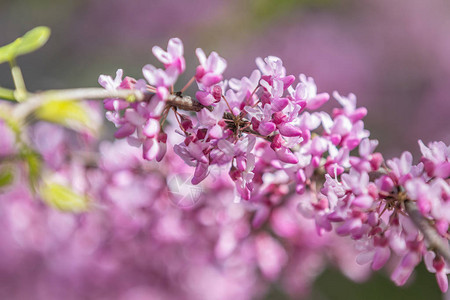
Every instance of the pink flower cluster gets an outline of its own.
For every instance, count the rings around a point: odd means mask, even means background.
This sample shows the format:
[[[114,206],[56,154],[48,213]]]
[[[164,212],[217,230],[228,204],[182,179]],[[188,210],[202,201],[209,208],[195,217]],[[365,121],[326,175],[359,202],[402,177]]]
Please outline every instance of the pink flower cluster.
[[[339,235],[348,236],[357,241],[356,245],[360,252],[357,258],[358,263],[371,263],[372,269],[377,270],[383,267],[393,253],[401,258],[390,278],[398,285],[403,285],[423,258],[429,271],[435,273],[440,288],[444,293],[448,288],[447,275],[450,271],[448,264],[441,255],[436,255],[433,248],[429,248],[424,237],[408,215],[405,206],[405,201],[415,201],[421,214],[433,227],[448,247],[448,225],[450,221],[450,187],[448,182],[449,172],[445,170],[449,162],[449,147],[442,143],[430,143],[429,148],[419,141],[423,155],[419,164],[412,165],[412,155],[408,152],[404,152],[401,157],[388,160],[385,165],[380,169],[381,157],[372,152],[377,143],[363,140],[359,147],[359,157],[350,157],[350,170],[339,177],[326,175],[326,180],[319,194],[315,195],[304,202],[300,203],[300,211],[306,216],[315,219],[318,232],[331,231],[333,222],[337,225],[335,229]],[[379,176],[374,181],[369,177],[375,174]],[[425,169],[428,164],[428,173]]]
[[[326,93],[318,93],[314,80],[302,74],[297,77],[288,75],[280,59],[273,56],[256,60],[257,68],[246,78],[224,80],[225,60],[213,51],[208,57],[199,48],[196,52],[200,63],[190,81],[178,91],[174,86],[186,67],[180,39],[170,39],[167,51],[155,46],[152,51],[163,65],[163,70],[147,64],[143,69],[143,79],[123,78],[122,70],[117,71],[116,78],[101,75],[98,82],[109,91],[136,90],[145,94],[144,100],[105,98],[106,116],[117,128],[114,142],[102,142],[91,136],[41,122],[19,129],[0,119],[0,276],[2,280],[0,299],[112,299],[127,300],[150,299],[252,299],[264,297],[274,284],[293,297],[306,296],[314,280],[328,263],[333,263],[347,276],[356,281],[366,279],[371,268],[376,271],[386,265],[394,266],[391,279],[402,286],[422,259],[430,272],[434,273],[441,291],[448,290],[448,246],[450,214],[450,147],[441,142],[419,143],[422,156],[415,164],[409,151],[387,161],[375,149],[378,144],[364,127],[365,108],[356,106],[356,96],[332,94],[340,106],[329,113],[320,109],[331,97]],[[89,211],[63,212],[50,207],[42,192],[47,183],[57,183],[86,200]],[[186,95],[185,91],[192,82],[197,82],[196,100]],[[73,200],[70,193],[64,190],[53,201]],[[41,174],[32,187],[28,184],[34,172]],[[425,231],[417,222],[417,214],[427,227]]]
[[[152,66],[144,66],[143,73],[150,86],[133,79],[117,80],[101,75],[100,80],[105,87],[137,89],[155,95],[149,100],[130,104],[117,99],[106,99],[105,104],[109,119],[119,127],[115,137],[127,137],[130,144],[136,146],[143,145],[143,158],[161,160],[167,148],[167,136],[177,135],[178,139],[173,146],[174,152],[193,170],[192,184],[199,184],[217,170],[225,170],[234,184],[235,200],[246,199],[256,210],[252,223],[257,228],[269,220],[284,198],[299,194],[298,208],[302,215],[315,221],[317,234],[321,235],[334,228],[338,235],[351,237],[360,253],[357,259],[361,264],[370,262],[373,269],[380,269],[393,253],[402,258],[391,277],[396,284],[403,285],[417,264],[424,258],[429,270],[435,272],[440,289],[446,292],[448,267],[441,254],[431,247],[408,215],[407,202],[414,202],[423,216],[447,244],[450,215],[450,148],[443,143],[419,144],[423,155],[419,164],[413,165],[411,153],[406,152],[400,157],[385,162],[381,154],[374,151],[379,141],[369,139],[370,133],[364,127],[363,119],[368,111],[363,107],[356,107],[356,95],[341,96],[336,91],[333,95],[340,105],[329,114],[319,108],[331,98],[327,93],[318,93],[313,79],[301,74],[297,83],[295,76],[287,74],[281,59],[273,56],[255,60],[258,67],[247,78],[223,80],[226,61],[213,51],[208,58],[200,48],[196,52],[200,62],[193,79],[198,83],[197,100],[204,107],[199,111],[183,106],[189,113],[180,113],[176,101],[167,102],[171,95],[183,100],[185,87],[180,91],[174,91],[175,80],[184,70],[183,46],[178,39],[171,39],[167,52],[155,47],[154,52],[166,69],[157,69]],[[165,124],[171,110],[179,128],[167,135]]]

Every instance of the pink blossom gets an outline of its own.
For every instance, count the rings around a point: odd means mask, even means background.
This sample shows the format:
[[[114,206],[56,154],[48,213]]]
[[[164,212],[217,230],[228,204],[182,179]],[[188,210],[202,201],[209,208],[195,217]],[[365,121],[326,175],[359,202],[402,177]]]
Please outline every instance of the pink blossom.
[[[420,261],[421,258],[419,253],[412,252],[407,253],[402,259],[400,264],[398,265],[394,271],[391,276],[391,278],[398,286],[404,285],[410,276],[413,270]]]
[[[172,66],[166,69],[167,70],[158,69],[152,65],[148,64],[148,65],[144,66],[142,70],[144,76],[149,83],[156,88],[157,92],[155,93],[160,101],[164,101],[168,97],[169,93],[168,88],[173,85],[176,81],[178,77],[178,71],[176,67]]]
[[[317,87],[312,77],[307,77],[303,74],[299,74],[300,84],[299,82],[296,87],[294,92],[293,88],[290,90],[292,95],[296,102],[300,102],[305,101],[306,103],[306,108],[312,110],[316,110],[329,100],[329,94],[325,93],[317,94]]]
[[[185,69],[185,60],[183,56],[183,46],[182,41],[178,38],[171,38],[168,43],[167,52],[158,46],[154,46],[152,49],[153,53],[158,60],[163,63],[166,69],[173,66],[177,69],[179,74],[183,73]]]
[[[215,52],[214,51],[207,57],[202,49],[198,48],[196,50],[196,54],[199,60],[200,64],[197,68],[195,77],[198,82],[205,88],[210,87],[222,81],[222,75],[225,70],[227,65],[226,61]]]
[[[270,280],[275,280],[280,272],[282,267],[286,263],[287,257],[285,251],[280,244],[267,234],[261,234],[256,237],[256,248],[258,263],[264,276]]]
[[[427,251],[424,257],[424,261],[428,271],[436,274],[437,281],[440,288],[443,293],[447,292],[448,288],[448,279],[446,275],[450,273],[450,269],[448,265],[442,257],[438,256],[432,251]]]

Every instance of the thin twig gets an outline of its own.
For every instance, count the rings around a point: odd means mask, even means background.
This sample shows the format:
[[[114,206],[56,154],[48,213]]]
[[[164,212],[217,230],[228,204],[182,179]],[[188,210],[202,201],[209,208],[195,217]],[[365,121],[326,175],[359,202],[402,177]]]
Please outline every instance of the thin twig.
[[[415,202],[410,200],[407,200],[404,202],[406,211],[415,225],[423,234],[425,239],[428,243],[430,248],[435,251],[440,255],[450,264],[450,249],[448,246],[448,242],[445,242],[442,237],[438,234],[436,230],[429,222],[420,212]]]
[[[28,102],[35,99],[40,100],[48,100],[46,99],[55,100],[80,100],[89,99],[94,100],[98,99],[115,98],[120,98],[125,99],[131,96],[135,96],[137,101],[140,101],[144,99],[144,95],[141,91],[125,89],[112,90],[108,90],[101,88],[76,88],[78,89],[54,90],[50,90],[33,94],[29,98]]]
[[[246,133],[251,134],[255,136],[263,139],[269,142],[273,142],[273,136],[265,136],[260,134],[254,130],[250,128],[244,128],[242,131]]]
[[[182,93],[194,82],[195,78],[195,76],[193,76],[180,91]]]
[[[206,108],[211,111],[212,111],[212,107],[208,106],[208,107],[203,106],[202,104],[195,99],[194,99],[189,96],[173,94],[171,94],[166,101],[167,105],[174,106],[182,110],[189,111],[199,112],[201,109]]]
[[[7,89],[2,87],[0,87],[0,98],[1,100],[5,100],[9,101],[16,102],[17,100],[14,93],[14,90]]]
[[[23,120],[37,109],[42,106],[43,103],[51,101],[63,101],[86,100],[88,99],[93,100],[99,100],[107,98],[120,98],[127,99],[130,97],[134,97],[137,102],[143,100],[145,95],[141,91],[123,89],[115,90],[106,90],[102,88],[77,88],[79,89],[55,90],[51,90],[30,94],[32,93],[27,94],[27,100],[16,106],[13,116],[19,120]]]
[[[248,101],[252,99],[253,96],[257,90],[260,86],[259,82],[258,84],[252,92],[250,96],[246,99],[246,100],[248,104]]]
[[[154,94],[149,94],[134,90],[123,89],[115,90],[106,90],[102,88],[80,88],[78,89],[56,90],[50,90],[27,95],[27,101],[24,102],[15,110],[14,115],[19,119],[24,119],[42,105],[45,101],[59,101],[90,100],[100,100],[108,98],[115,98],[128,99],[133,96],[135,101],[139,101],[150,100]],[[190,96],[171,94],[166,101],[168,105],[176,107],[183,110],[198,112],[205,107],[194,98],[193,100]],[[211,111],[213,107],[206,107],[207,109]]]
[[[236,117],[233,112],[233,111],[230,106],[225,96],[223,94],[222,97],[224,100],[227,106],[230,111],[230,112],[233,116],[234,118]]]

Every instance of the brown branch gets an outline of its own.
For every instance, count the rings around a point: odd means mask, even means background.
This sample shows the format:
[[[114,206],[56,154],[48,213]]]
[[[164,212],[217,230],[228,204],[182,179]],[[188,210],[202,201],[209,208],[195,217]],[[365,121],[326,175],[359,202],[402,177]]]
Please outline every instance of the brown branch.
[[[201,109],[206,108],[211,111],[212,111],[212,107],[210,106],[207,107],[201,104],[198,100],[194,99],[189,96],[178,94],[171,94],[166,101],[167,105],[173,106],[178,108],[179,109],[187,111],[192,111],[199,112]]]
[[[444,242],[442,238],[437,232],[436,230],[429,222],[420,212],[415,202],[410,200],[405,200],[405,207],[406,211],[415,225],[423,234],[425,239],[428,243],[430,248],[435,251],[445,259],[450,264],[450,249],[448,246],[448,242]]]
[[[250,128],[246,128],[242,130],[243,132],[254,135],[255,136],[263,139],[271,143],[272,141],[273,143],[273,136],[264,136],[260,134],[256,131]]]
[[[42,105],[45,101],[63,101],[86,100],[100,100],[108,98],[117,98],[128,99],[131,97],[133,101],[150,101],[154,94],[152,93],[145,93],[135,90],[121,89],[113,91],[102,89],[104,88],[76,88],[78,89],[52,90],[34,93],[29,93],[27,96],[27,100],[21,103],[15,110],[14,115],[19,119],[24,119]],[[213,111],[211,106],[206,107],[193,98],[178,93],[176,94],[171,94],[166,101],[168,105],[187,111],[193,111],[197,112],[204,108]]]

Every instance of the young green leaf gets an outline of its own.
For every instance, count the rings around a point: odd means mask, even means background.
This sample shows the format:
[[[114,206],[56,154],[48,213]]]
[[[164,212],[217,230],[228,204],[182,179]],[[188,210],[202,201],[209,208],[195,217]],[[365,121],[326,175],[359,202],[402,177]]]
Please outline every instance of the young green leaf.
[[[40,195],[45,202],[51,206],[63,211],[74,212],[81,212],[87,210],[89,201],[87,197],[76,193],[70,188],[60,184],[54,183],[46,183],[41,187],[40,191]]]
[[[50,28],[43,26],[39,26],[29,31],[22,37],[17,38],[16,40],[11,43],[4,46],[0,47],[0,63],[12,61],[17,57],[21,55],[27,54],[36,50],[42,47],[46,43],[49,38],[50,34]]]
[[[23,55],[37,50],[43,46],[48,41],[50,34],[50,28],[43,26],[39,26],[29,31],[22,37],[22,41],[18,46],[16,56]]]
[[[17,55],[16,56],[18,46],[21,42],[21,38],[18,38],[13,42],[7,45],[0,47],[0,63],[8,62],[14,59]]]
[[[49,100],[51,101],[46,101],[36,110],[34,114],[36,118],[42,120],[62,125],[71,129],[79,131],[87,129],[92,132],[96,132],[97,129],[92,120],[89,109],[85,104],[77,101],[67,101]]]
[[[12,170],[10,169],[4,169],[0,170],[0,188],[10,185],[14,180],[14,175]]]

